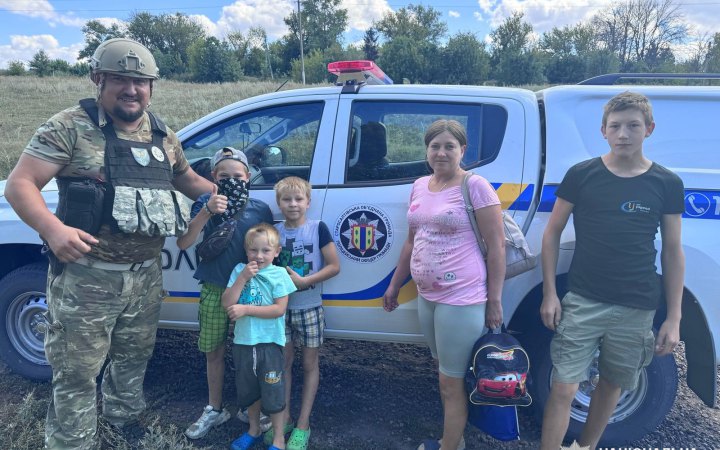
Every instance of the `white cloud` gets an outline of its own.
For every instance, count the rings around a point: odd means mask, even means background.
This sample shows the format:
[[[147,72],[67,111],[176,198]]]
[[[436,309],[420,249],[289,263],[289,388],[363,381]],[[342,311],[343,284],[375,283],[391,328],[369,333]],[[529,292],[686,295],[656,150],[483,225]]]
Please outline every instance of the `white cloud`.
[[[350,30],[355,30],[364,31],[371,27],[373,22],[378,21],[386,14],[393,11],[386,0],[364,0],[360,3],[356,0],[342,0],[340,6],[348,10],[348,26]]]
[[[96,18],[90,19],[100,23],[104,26],[109,28],[113,26],[113,25],[117,25],[120,29],[125,29],[127,26],[127,22],[117,18],[107,17],[102,17],[100,18]]]
[[[190,15],[189,18],[194,22],[199,25],[205,30],[208,35],[217,37],[218,38],[224,38],[224,35],[220,31],[218,25],[206,16],[204,15]]]
[[[276,40],[289,32],[283,19],[296,10],[298,4],[293,0],[280,0],[276,2],[269,2],[261,0],[239,0],[228,6],[223,7],[220,19],[215,23],[205,16],[191,16],[206,29],[208,33],[219,38],[223,38],[229,34],[238,31],[245,33],[252,27],[262,27],[266,32],[270,40]],[[348,30],[355,30],[364,31],[370,27],[374,21],[380,20],[386,13],[393,12],[386,0],[368,0],[359,7],[356,0],[342,0],[340,7],[348,10]]]
[[[448,12],[448,16],[454,18],[458,18],[460,17],[460,13],[456,11],[450,10]]]
[[[229,6],[223,7],[220,19],[218,20],[216,33],[223,36],[238,31],[245,33],[252,27],[261,27],[265,29],[269,39],[273,40],[278,38],[287,33],[287,27],[283,20],[287,16],[293,11],[293,4],[288,0],[282,0],[271,2],[260,0],[240,0]]]
[[[718,32],[717,21],[717,14],[720,10],[716,6],[714,13],[710,9],[710,7],[704,9],[702,6],[685,5],[681,10],[685,19],[688,23],[692,24],[691,29],[691,34],[698,36],[706,35],[711,36]]]
[[[683,19],[688,25],[689,42],[673,46],[673,51],[679,60],[685,60],[697,53],[699,42],[704,41],[711,40],[717,32],[716,14],[718,10],[717,5],[711,10],[712,6],[699,4],[686,4],[678,11],[683,15]]]
[[[61,59],[66,61],[71,64],[75,64],[80,50],[85,47],[83,42],[62,47],[54,36],[47,34],[30,36],[22,35],[14,35],[10,36],[10,45],[0,45],[0,68],[7,68],[9,62],[16,60],[28,63],[38,51],[44,50],[50,59]]]
[[[16,14],[30,17],[43,19],[47,21],[50,27],[54,27],[59,24],[69,26],[81,27],[85,24],[86,19],[77,17],[73,14],[60,14],[56,12],[50,2],[45,0],[25,0],[21,1],[13,0],[0,0],[0,9],[4,9]]]
[[[563,27],[567,25],[573,25],[587,20],[599,11],[614,1],[611,0],[485,0],[477,0],[480,11],[473,14],[478,21],[486,21],[492,28],[496,28],[515,12],[523,12],[525,21],[532,24],[535,32],[543,33],[555,27]]]
[[[570,26],[583,22],[588,22],[596,13],[617,2],[613,0],[476,0],[480,11],[474,11],[474,18],[480,22],[485,22],[492,28],[496,28],[515,12],[523,12],[525,21],[532,24],[534,33],[536,37],[556,27]],[[697,45],[695,39],[703,36],[710,37],[717,32],[717,26],[716,17],[718,9],[716,4],[692,3],[681,5],[678,11],[683,16],[683,20],[689,27],[689,37],[691,42],[674,47],[681,59],[692,50],[693,46]],[[490,41],[486,35],[486,42]]]

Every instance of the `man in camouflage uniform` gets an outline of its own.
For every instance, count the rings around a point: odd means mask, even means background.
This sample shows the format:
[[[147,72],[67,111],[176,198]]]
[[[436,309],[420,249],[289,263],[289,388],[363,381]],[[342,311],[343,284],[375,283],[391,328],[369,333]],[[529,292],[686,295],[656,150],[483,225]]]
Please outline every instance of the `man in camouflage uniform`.
[[[121,428],[136,420],[145,407],[143,383],[147,363],[153,350],[163,292],[160,253],[166,236],[182,234],[187,226],[187,206],[179,191],[191,198],[212,190],[212,184],[195,173],[189,166],[177,136],[147,110],[158,70],[151,53],[139,43],[125,39],[112,39],[101,44],[93,56],[91,78],[98,88],[98,96],[57,114],[40,127],[32,138],[9,177],[5,191],[6,197],[20,217],[40,234],[50,249],[47,295],[49,309],[45,351],[53,370],[53,392],[46,423],[45,447],[52,449],[89,449],[97,447],[96,379],[108,355],[110,360],[105,369],[102,382],[103,414],[110,424]],[[60,198],[56,216],[48,210],[40,191],[53,177],[57,178]]]

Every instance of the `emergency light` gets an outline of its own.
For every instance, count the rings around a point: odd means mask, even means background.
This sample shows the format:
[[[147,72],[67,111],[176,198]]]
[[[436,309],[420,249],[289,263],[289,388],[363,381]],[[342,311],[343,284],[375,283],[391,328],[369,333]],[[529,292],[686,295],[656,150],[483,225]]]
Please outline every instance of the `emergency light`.
[[[355,60],[353,61],[341,61],[333,62],[328,64],[328,71],[338,77],[336,84],[339,85],[364,83],[377,85],[382,84],[393,84],[393,82],[373,61],[367,60]]]

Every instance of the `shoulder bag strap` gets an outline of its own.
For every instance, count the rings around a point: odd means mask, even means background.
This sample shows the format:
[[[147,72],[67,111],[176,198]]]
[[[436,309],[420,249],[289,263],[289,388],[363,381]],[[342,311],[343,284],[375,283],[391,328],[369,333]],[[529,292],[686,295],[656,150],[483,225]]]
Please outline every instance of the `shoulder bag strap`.
[[[474,213],[474,209],[471,203],[469,194],[468,183],[469,179],[472,175],[471,171],[466,173],[461,184],[461,190],[466,210],[468,214],[471,226],[472,227],[478,243],[481,253],[485,259],[487,257],[487,247],[481,236]]]

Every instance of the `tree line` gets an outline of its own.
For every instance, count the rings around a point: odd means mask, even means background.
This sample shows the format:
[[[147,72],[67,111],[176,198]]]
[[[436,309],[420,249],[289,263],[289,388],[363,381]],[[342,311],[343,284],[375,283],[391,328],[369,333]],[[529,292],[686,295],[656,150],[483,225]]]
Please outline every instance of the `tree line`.
[[[74,66],[62,60],[52,60],[41,49],[28,64],[30,71],[39,76],[61,74],[83,75],[89,72],[88,61],[99,44],[109,38],[126,37],[139,41],[153,52],[163,78],[197,82],[230,82],[246,79],[302,79],[303,61],[306,82],[313,83],[332,81],[325,67],[334,60],[373,59],[396,82],[420,83],[522,85],[572,83],[603,73],[627,72],[720,72],[720,32],[710,36],[691,36],[690,26],[685,22],[681,5],[669,0],[633,0],[614,3],[601,10],[587,21],[551,30],[538,36],[522,12],[513,14],[492,30],[487,43],[470,31],[448,35],[448,27],[438,10],[430,6],[412,4],[384,15],[366,30],[361,44],[343,45],[343,34],[348,26],[348,11],[340,6],[340,0],[301,0],[301,23],[295,11],[284,19],[289,32],[271,43],[262,27],[234,31],[221,39],[208,35],[202,26],[183,13],[154,15],[148,12],[134,12],[124,24],[107,26],[96,20],[88,21],[84,27],[85,43]],[[12,60],[6,74],[25,74],[25,64]],[[301,62],[300,29],[304,58]]]

